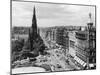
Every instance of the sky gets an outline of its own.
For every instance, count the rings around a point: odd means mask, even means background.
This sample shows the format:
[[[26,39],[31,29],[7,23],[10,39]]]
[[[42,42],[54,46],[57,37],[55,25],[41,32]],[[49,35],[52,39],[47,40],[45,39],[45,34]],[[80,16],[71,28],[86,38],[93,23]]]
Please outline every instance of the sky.
[[[12,26],[31,26],[32,24],[32,18],[34,5],[36,10],[37,23],[38,27],[45,27],[60,26],[70,26],[68,25],[75,26],[86,26],[89,21],[89,15],[90,11],[92,15],[92,20],[95,26],[95,7],[93,6],[85,6],[75,5],[63,4],[45,3],[29,2],[24,2],[12,1]]]

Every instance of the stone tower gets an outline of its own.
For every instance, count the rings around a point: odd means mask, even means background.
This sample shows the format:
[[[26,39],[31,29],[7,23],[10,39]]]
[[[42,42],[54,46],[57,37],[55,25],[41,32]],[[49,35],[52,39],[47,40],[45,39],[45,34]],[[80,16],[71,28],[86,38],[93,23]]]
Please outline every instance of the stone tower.
[[[33,39],[37,38],[37,22],[35,10],[35,8],[34,6],[33,12],[32,25],[31,29],[32,39],[35,40]]]
[[[92,64],[95,66],[96,60],[96,29],[93,25],[91,12],[90,14],[89,12],[89,22],[87,23],[88,27],[88,33],[90,34],[88,34],[89,48],[89,58],[87,64],[88,62],[88,65],[87,65],[89,69],[89,64]]]
[[[33,12],[32,25],[30,29],[29,30],[29,39],[28,37],[29,43],[30,51],[34,51],[32,52],[36,55],[40,54],[38,53],[42,51],[42,53],[45,48],[44,42],[43,41],[40,36],[38,28],[39,29],[38,27],[37,29],[37,22],[36,15],[35,8],[34,6]]]

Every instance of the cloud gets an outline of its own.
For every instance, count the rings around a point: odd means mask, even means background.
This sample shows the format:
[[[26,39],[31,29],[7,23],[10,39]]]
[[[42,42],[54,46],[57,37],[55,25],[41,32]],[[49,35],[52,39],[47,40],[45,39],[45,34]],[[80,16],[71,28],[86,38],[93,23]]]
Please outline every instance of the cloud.
[[[36,8],[36,17],[37,15],[38,26],[42,27],[42,26],[46,27],[44,26],[53,26],[68,25],[85,25],[88,21],[86,20],[90,19],[88,17],[88,13],[91,12],[93,16],[92,15],[93,21],[94,23],[95,21],[95,7],[85,6],[71,5],[55,4],[40,3],[30,2],[19,2],[13,1],[12,4],[12,23],[15,27],[15,25],[18,26],[31,26],[32,21],[33,9],[34,5]]]

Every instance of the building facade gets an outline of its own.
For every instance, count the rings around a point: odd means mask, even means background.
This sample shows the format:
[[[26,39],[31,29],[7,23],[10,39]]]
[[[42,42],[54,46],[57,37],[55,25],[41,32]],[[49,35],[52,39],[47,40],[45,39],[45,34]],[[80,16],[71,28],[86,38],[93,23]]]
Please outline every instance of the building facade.
[[[65,30],[62,28],[58,28],[56,32],[56,42],[57,44],[63,46],[61,47],[66,48],[66,39]]]
[[[76,40],[77,38],[76,47],[76,59],[74,60],[78,61],[76,62],[80,64],[78,65],[82,68],[86,66],[87,61],[87,57],[88,53],[87,50],[89,45],[88,40],[87,36],[88,38],[88,32],[84,31],[79,31],[77,32],[76,33]]]
[[[93,25],[93,22],[91,20],[91,14],[89,14],[90,18],[89,16],[90,20],[87,24],[87,26],[86,30],[82,31],[82,30],[76,32],[76,40],[77,38],[76,47],[76,60],[79,64],[79,66],[83,69],[88,69],[95,66],[96,60],[96,29]]]
[[[88,27],[89,37],[88,35],[89,41],[88,39],[89,43],[89,48],[88,48],[89,50],[88,55],[89,53],[88,59],[88,63],[87,61],[88,65],[88,68],[92,67],[90,66],[95,66],[96,69],[96,28],[93,24],[91,16],[92,16],[90,12],[89,15],[90,21],[87,23]]]
[[[76,53],[76,47],[75,49],[76,42],[75,31],[69,31],[69,54],[73,57],[75,57]]]

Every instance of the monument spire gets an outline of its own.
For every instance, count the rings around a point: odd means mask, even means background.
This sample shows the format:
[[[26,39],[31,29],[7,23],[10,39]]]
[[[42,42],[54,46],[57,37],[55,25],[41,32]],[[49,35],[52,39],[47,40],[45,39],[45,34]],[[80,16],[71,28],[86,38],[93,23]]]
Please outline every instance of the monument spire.
[[[32,27],[33,33],[37,33],[37,23],[36,16],[35,5],[33,9],[33,14],[32,23]]]
[[[45,46],[42,39],[41,38],[39,33],[38,35],[39,30],[37,29],[37,25],[36,14],[35,7],[34,5],[33,12],[32,21],[32,25],[30,29],[29,30],[29,47],[31,51],[33,51],[34,56],[35,55],[38,55],[40,50],[41,53],[43,53],[43,52],[45,48]]]

